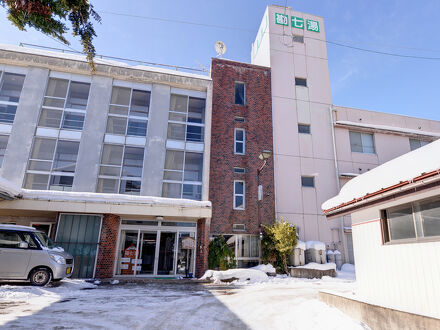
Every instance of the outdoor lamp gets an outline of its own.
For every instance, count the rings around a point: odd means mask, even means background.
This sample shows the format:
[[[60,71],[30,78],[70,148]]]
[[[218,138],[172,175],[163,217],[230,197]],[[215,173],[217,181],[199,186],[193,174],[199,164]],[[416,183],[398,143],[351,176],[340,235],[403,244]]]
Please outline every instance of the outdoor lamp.
[[[272,151],[268,150],[263,150],[263,152],[258,155],[260,156],[258,156],[260,160],[266,160],[270,158],[272,154]]]

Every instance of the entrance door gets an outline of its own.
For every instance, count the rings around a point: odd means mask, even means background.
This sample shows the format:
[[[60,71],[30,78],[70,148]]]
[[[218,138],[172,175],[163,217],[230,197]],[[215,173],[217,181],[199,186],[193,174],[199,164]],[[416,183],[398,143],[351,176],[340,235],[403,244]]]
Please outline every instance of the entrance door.
[[[138,274],[154,274],[154,267],[156,247],[156,242],[157,232],[142,232],[141,235],[140,258],[138,262],[140,266],[139,268]]]
[[[161,232],[160,236],[159,257],[157,275],[175,275],[175,256],[176,232]]]
[[[101,217],[99,216],[76,214],[61,214],[59,220],[55,243],[60,246],[66,251],[73,255],[74,259],[74,267],[72,277],[77,278],[92,278],[94,275],[95,265],[100,234],[101,222]]]

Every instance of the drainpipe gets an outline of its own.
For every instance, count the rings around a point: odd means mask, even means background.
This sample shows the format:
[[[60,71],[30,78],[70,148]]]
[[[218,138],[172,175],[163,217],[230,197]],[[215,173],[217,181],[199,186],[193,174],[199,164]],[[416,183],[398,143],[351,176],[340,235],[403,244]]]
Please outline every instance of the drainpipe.
[[[334,121],[333,112],[333,108],[331,104],[329,107],[330,120],[332,136],[333,149],[334,159],[335,171],[337,190],[339,194],[340,191],[339,171],[338,167],[337,154],[335,136]],[[342,216],[340,218],[340,226],[341,236],[342,250],[343,248],[345,262],[347,262],[348,252],[347,250],[346,252],[346,245],[344,231],[344,220]]]

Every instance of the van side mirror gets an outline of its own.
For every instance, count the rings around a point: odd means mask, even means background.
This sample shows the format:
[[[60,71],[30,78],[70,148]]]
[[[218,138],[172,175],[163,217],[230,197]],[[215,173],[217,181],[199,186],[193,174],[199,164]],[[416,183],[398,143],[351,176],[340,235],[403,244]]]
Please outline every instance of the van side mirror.
[[[29,246],[27,242],[23,241],[19,243],[19,248],[24,249],[28,249]]]

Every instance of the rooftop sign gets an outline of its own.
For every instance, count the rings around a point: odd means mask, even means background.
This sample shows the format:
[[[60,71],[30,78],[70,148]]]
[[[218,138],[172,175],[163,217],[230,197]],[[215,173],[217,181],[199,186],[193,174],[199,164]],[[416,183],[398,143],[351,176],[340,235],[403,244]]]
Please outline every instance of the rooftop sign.
[[[291,16],[290,19],[290,23],[291,27],[304,30],[305,28],[309,31],[317,32],[319,33],[320,31],[319,22],[314,20],[301,18],[299,17]],[[279,25],[288,26],[289,26],[289,16],[284,14],[279,13],[275,13],[275,23]]]

